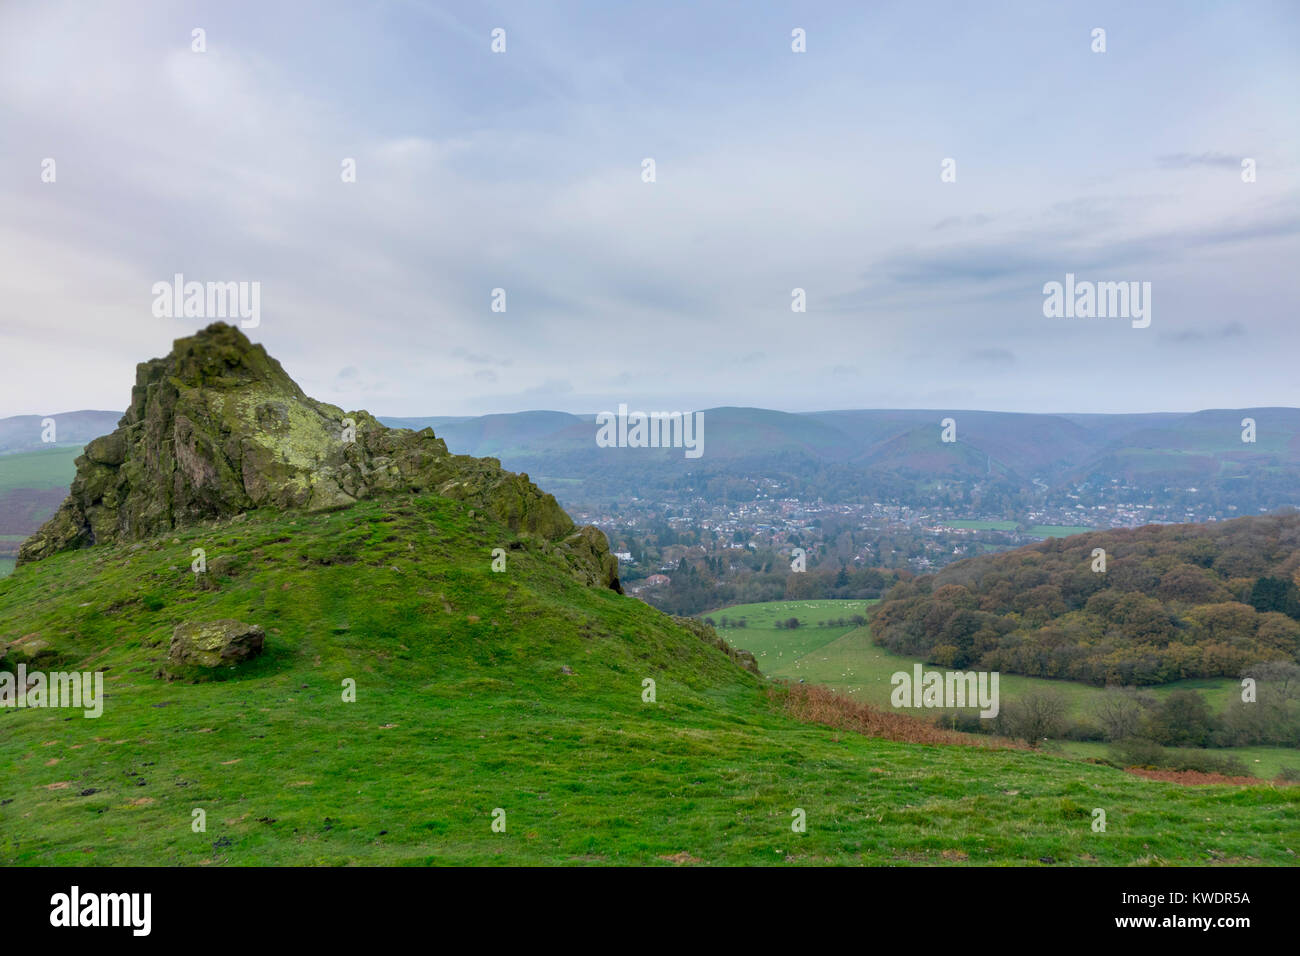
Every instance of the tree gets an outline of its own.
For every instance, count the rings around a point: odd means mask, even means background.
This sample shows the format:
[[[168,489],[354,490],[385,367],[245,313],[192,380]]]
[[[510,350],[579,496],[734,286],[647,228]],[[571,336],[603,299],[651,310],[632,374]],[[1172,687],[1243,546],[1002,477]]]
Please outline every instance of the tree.
[[[1066,699],[1060,692],[1053,690],[1033,690],[1004,705],[999,716],[1004,731],[1007,735],[1024,741],[1032,747],[1037,747],[1045,739],[1059,736],[1065,728]]]
[[[1136,735],[1144,712],[1143,700],[1133,689],[1109,687],[1096,700],[1093,707],[1093,713],[1109,741],[1120,741]]]
[[[1202,747],[1207,745],[1213,726],[1213,716],[1208,704],[1199,692],[1189,690],[1176,690],[1171,693],[1148,714],[1144,722],[1145,735],[1151,739],[1166,746],[1183,746]]]
[[[1292,617],[1300,616],[1300,591],[1294,583],[1284,578],[1262,577],[1253,584],[1249,603],[1259,612],[1279,612]]]

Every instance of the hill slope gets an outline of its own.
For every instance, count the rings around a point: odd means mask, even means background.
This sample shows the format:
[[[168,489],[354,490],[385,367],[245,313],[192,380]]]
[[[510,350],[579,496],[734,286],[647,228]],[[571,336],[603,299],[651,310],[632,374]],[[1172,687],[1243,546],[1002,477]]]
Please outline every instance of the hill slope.
[[[52,445],[80,447],[90,440],[111,430],[120,416],[120,412],[96,410],[80,410],[44,416],[25,415],[0,418],[0,454],[39,450]],[[54,432],[48,432],[45,423],[47,419],[54,419]]]
[[[582,586],[535,538],[525,540],[462,503],[426,495],[360,503],[344,511],[292,517],[263,512],[154,539],[68,551],[20,568],[0,585],[3,636],[34,635],[52,645],[48,666],[106,669],[108,698],[99,720],[60,711],[0,708],[0,763],[14,770],[0,779],[0,862],[24,864],[662,863],[1066,863],[1295,863],[1300,788],[1177,787],[1102,767],[1019,751],[895,743],[796,721],[755,677],[654,609],[607,589]],[[267,628],[267,652],[221,680],[192,684],[156,679],[174,622],[228,617],[260,622]],[[209,551],[209,574],[197,577],[188,567],[195,546]],[[507,547],[507,571],[492,573],[490,550]],[[1094,807],[1108,811],[1107,833],[1090,830]],[[807,833],[790,830],[795,807],[807,811]],[[492,832],[492,812],[505,810],[506,832]],[[645,678],[656,680],[656,703],[643,701]],[[356,680],[356,703],[341,699],[346,679]],[[192,830],[195,809],[206,813],[206,832]]]
[[[226,326],[179,341],[171,357],[142,364],[132,407],[115,433],[89,443],[61,512],[24,547],[25,562],[0,585],[1,688],[20,672],[97,672],[106,678],[101,717],[65,709],[0,706],[0,836],[0,864],[652,863],[656,862],[1295,863],[1300,788],[1178,788],[1105,768],[1013,750],[958,745],[952,735],[888,714],[918,744],[876,739],[841,729],[877,724],[827,698],[769,685],[706,626],[673,619],[620,593],[603,534],[579,529],[524,476],[504,473],[496,462],[450,455],[432,432],[391,431],[356,411],[357,441],[340,443],[332,429],[342,412],[307,399],[272,360]],[[240,664],[206,669],[170,659],[178,626],[228,621],[261,630],[265,650]],[[1109,817],[1104,835],[1091,829],[1095,807]],[[799,810],[806,814],[807,832],[791,829]]]
[[[921,655],[944,666],[970,667],[1103,684],[1155,684],[1188,678],[1237,677],[1251,664],[1272,660],[1296,661],[1300,656],[1300,513],[1198,525],[1164,525],[1081,534],[958,562],[937,573],[895,586],[871,614],[875,642],[901,654]]]
[[[499,456],[508,467],[563,480],[567,502],[588,502],[626,495],[649,496],[699,476],[761,476],[782,480],[793,494],[847,501],[893,495],[921,508],[930,499],[936,477],[971,489],[992,483],[1021,503],[1074,490],[1101,502],[1122,491],[1127,498],[1193,506],[1212,501],[1219,513],[1267,511],[1295,503],[1300,479],[1300,409],[1286,407],[1120,415],[1030,414],[965,410],[851,410],[793,414],[765,409],[725,407],[705,410],[704,457],[684,460],[680,450],[596,448],[594,418],[557,412],[534,412],[451,419],[382,419],[401,428],[433,424],[455,452]],[[957,443],[940,443],[940,421],[955,418]],[[1242,442],[1243,419],[1256,421],[1256,442]]]

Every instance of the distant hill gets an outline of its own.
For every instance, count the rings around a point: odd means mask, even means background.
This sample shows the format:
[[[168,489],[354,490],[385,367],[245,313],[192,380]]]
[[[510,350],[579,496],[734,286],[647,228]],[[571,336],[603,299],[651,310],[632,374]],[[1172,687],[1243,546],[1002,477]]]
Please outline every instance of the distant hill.
[[[1109,684],[1157,684],[1189,678],[1239,677],[1245,668],[1269,660],[1300,662],[1300,514],[1293,513],[1204,524],[1151,526],[1087,533],[960,561],[936,573],[895,585],[871,614],[873,640],[896,653],[921,656],[940,665]]]
[[[113,431],[122,415],[122,411],[81,410],[52,414],[47,416],[27,415],[0,418],[0,454],[13,452],[38,450],[52,446],[83,446],[92,439]],[[46,442],[42,437],[45,430],[44,421],[47,417],[54,420],[54,442]]]
[[[687,460],[680,449],[598,449],[594,416],[543,411],[465,418],[383,418],[384,423],[400,427],[432,426],[455,452],[500,457],[504,466],[546,478],[564,478],[566,500],[651,491],[684,480],[687,475],[744,475],[788,478],[794,491],[833,499],[856,495],[909,495],[939,479],[964,485],[997,484],[1006,495],[1069,488],[1087,482],[1097,494],[1110,487],[1149,495],[1171,491],[1248,513],[1300,502],[1300,408],[1281,407],[1122,415],[1038,414],[952,410],[849,410],[794,414],[766,409],[725,407],[704,410],[704,455]],[[954,419],[957,442],[940,441],[941,420]],[[1256,422],[1256,442],[1242,442],[1242,420],[1249,418]]]
[[[382,417],[378,420],[394,428],[432,428],[454,453],[499,459],[505,468],[527,474],[568,506],[641,498],[654,501],[686,489],[709,500],[740,493],[734,480],[774,479],[793,496],[834,501],[898,500],[921,508],[936,503],[1012,517],[1051,496],[1056,505],[1084,502],[1144,501],[1170,505],[1176,521],[1188,514],[1221,515],[1261,513],[1300,503],[1300,409],[1284,407],[1141,414],[1034,414],[956,410],[844,410],[797,414],[758,408],[723,407],[704,410],[704,456],[686,459],[682,449],[597,448],[595,416],[543,410],[481,416]],[[60,446],[76,448],[117,428],[119,412],[82,411],[54,414]],[[38,415],[0,419],[0,455],[45,451]],[[956,421],[956,443],[940,442],[940,422],[947,417]],[[1242,419],[1255,419],[1257,441],[1242,443]],[[13,524],[14,507],[0,499],[0,524]],[[48,503],[34,504],[22,494],[22,514],[35,515]],[[68,471],[55,469],[62,482]]]

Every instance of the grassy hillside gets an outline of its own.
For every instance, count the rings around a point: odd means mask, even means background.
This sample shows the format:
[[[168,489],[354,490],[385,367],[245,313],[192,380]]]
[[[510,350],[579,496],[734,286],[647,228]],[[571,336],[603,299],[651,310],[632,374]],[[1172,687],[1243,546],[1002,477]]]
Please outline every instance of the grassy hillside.
[[[822,600],[769,602],[731,607],[705,615],[717,622],[725,614],[731,619],[746,617],[748,627],[719,630],[731,645],[754,652],[762,671],[770,676],[822,684],[860,701],[884,708],[889,707],[890,677],[899,670],[910,672],[916,662],[934,668],[920,657],[898,654],[872,643],[869,626],[819,627],[816,622],[858,615],[880,602]],[[1070,717],[1085,717],[1093,703],[1105,689],[1083,683],[1001,674],[1000,691],[1009,698],[1030,690],[1052,689],[1066,696]],[[1198,690],[1218,710],[1239,693],[1238,682],[1227,679],[1182,680],[1145,689],[1158,700],[1178,689]],[[794,630],[774,628],[775,621],[797,616],[806,625]],[[1295,764],[1300,767],[1300,752],[1296,752]]]
[[[74,461],[82,452],[82,447],[53,447],[32,451],[9,454],[0,456],[0,493],[19,489],[55,489],[66,490],[75,472]]]
[[[864,612],[877,601],[814,600],[770,602],[733,606],[704,615],[718,623],[724,617],[733,622],[744,617],[746,628],[730,627],[719,631],[733,646],[753,651],[765,675],[827,686],[853,700],[890,710],[891,677],[900,670],[911,674],[914,664],[921,663],[928,669],[936,669],[921,658],[896,654],[872,642],[869,626],[819,626],[817,622],[841,620]],[[1045,679],[1001,673],[1000,690],[1004,702],[1034,691],[1050,691],[1064,697],[1069,720],[1088,720],[1105,689],[1078,682]],[[1300,769],[1300,749],[1280,747],[1234,747],[1215,751],[1240,758],[1255,776],[1272,781],[1283,768]],[[1191,679],[1145,688],[1157,702],[1178,690],[1198,691],[1215,712],[1221,712],[1241,694],[1238,681],[1226,679]],[[1052,749],[1084,758],[1105,759],[1109,750],[1106,743],[1070,741],[1053,744]],[[796,629],[776,628],[774,623],[796,617],[804,624]]]
[[[108,701],[98,721],[61,711],[0,709],[0,795],[0,862],[17,864],[672,863],[1260,863],[1293,864],[1300,846],[1300,788],[1183,787],[1144,780],[1114,769],[1020,751],[896,743],[796,721],[766,684],[646,605],[608,590],[582,586],[533,544],[510,551],[505,574],[490,571],[490,549],[509,546],[514,536],[460,504],[430,496],[364,503],[324,516],[262,514],[142,543],[65,552],[21,568],[0,585],[0,620],[5,640],[35,634],[53,645],[64,668],[105,669]],[[259,623],[267,629],[267,653],[222,680],[193,684],[154,678],[176,622],[223,617]],[[210,578],[197,581],[188,566],[195,546],[207,550]],[[1091,832],[1093,807],[1107,809],[1108,832]],[[807,811],[807,833],[790,830],[795,807]],[[642,702],[642,680],[657,681],[657,703]],[[191,831],[193,810],[206,810],[207,831]],[[490,828],[496,807],[506,811],[506,833]],[[340,699],[347,678],[356,680],[356,703]]]
[[[56,510],[75,474],[74,460],[82,453],[81,446],[73,447],[48,447],[33,451],[0,455],[0,578],[12,572],[19,545]]]

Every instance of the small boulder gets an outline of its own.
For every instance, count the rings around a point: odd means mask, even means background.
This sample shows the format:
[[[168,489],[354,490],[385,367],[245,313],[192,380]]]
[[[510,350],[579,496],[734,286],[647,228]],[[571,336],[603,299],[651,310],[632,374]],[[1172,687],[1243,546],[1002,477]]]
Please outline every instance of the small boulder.
[[[123,464],[127,454],[127,445],[124,435],[120,432],[115,432],[111,434],[94,439],[85,446],[84,453],[90,461],[115,468]]]
[[[12,665],[24,664],[30,666],[44,660],[55,656],[55,651],[47,642],[39,638],[34,634],[29,634],[10,644],[0,656],[0,660],[6,660]]]
[[[168,656],[169,663],[176,666],[196,666],[210,668],[235,665],[258,656],[263,650],[265,634],[262,627],[230,619],[198,623],[187,622],[177,625],[174,630]]]

